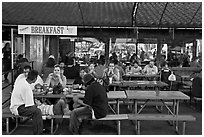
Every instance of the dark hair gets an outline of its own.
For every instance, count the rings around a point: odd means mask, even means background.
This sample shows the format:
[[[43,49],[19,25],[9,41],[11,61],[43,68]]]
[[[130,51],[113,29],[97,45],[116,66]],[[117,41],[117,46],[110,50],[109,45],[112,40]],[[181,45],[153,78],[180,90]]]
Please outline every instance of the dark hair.
[[[34,70],[31,70],[28,74],[27,79],[31,81],[37,78],[38,74],[38,71]]]
[[[46,67],[54,67],[55,64],[55,60],[52,58],[48,58],[48,60],[46,64]]]
[[[31,66],[30,65],[26,65],[26,67],[25,65],[23,69],[27,69],[31,70]]]
[[[55,67],[59,67],[60,69],[60,65],[59,64],[55,64],[54,67],[55,69]]]
[[[117,60],[112,61],[114,62],[114,65],[117,65],[119,61]]]

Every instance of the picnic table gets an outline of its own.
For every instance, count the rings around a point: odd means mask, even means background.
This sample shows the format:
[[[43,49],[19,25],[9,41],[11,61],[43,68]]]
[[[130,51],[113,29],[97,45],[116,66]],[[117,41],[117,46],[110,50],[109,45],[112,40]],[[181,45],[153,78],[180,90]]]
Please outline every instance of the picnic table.
[[[148,80],[149,78],[153,78],[157,79],[161,77],[160,76],[159,74],[153,74],[149,75],[145,74],[131,73],[127,73],[123,76],[129,80],[132,80],[134,78],[145,80]]]
[[[49,94],[49,93],[45,95],[41,94],[42,95],[38,94],[34,94],[34,97],[43,98],[62,98],[60,97],[73,98],[74,96],[78,96],[80,98],[84,98],[85,94],[85,91],[83,90],[72,90],[72,93],[70,94],[65,94],[67,95],[61,94]],[[125,91],[110,91],[112,92],[108,92],[107,95],[108,99],[111,100],[116,100],[117,110],[116,108],[116,113],[119,114],[119,100],[121,100],[126,99],[127,95],[126,97]]]
[[[170,113],[172,115],[178,116],[179,114],[179,100],[188,100],[190,99],[189,96],[188,96],[183,93],[179,91],[160,91],[158,95],[156,92],[157,91],[144,91],[132,90],[128,90],[126,91],[127,97],[127,99],[132,100],[134,100],[134,106],[135,106],[134,110],[135,114],[138,114],[142,112],[142,111],[150,100],[152,100],[161,101]],[[173,102],[173,110],[169,108],[166,104],[165,100],[167,101],[172,100]],[[145,100],[145,102],[139,110],[138,109],[138,101],[142,101],[140,100]],[[176,120],[175,128],[177,132],[178,130],[178,122]]]
[[[159,89],[159,88],[163,87],[168,86],[168,84],[164,82],[160,81],[115,81],[112,83],[108,85],[110,86],[114,86],[114,90],[115,90],[117,86],[122,87],[128,87],[128,89],[131,87],[151,87]]]

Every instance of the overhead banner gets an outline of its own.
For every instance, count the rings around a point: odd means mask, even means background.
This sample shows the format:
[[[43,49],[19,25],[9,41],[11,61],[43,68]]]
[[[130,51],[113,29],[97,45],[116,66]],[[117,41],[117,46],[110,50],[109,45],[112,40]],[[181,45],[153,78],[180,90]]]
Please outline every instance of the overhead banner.
[[[75,35],[76,37],[77,33],[77,26],[52,26],[36,25],[18,25],[18,34],[22,34],[39,35]]]

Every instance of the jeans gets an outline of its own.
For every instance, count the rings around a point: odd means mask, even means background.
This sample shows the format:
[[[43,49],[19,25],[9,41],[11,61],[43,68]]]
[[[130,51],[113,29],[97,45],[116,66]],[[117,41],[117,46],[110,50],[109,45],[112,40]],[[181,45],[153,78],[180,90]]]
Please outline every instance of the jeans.
[[[53,110],[55,115],[63,115],[64,113],[64,109],[66,108],[66,104],[64,100],[62,99],[58,100],[58,102],[53,106]]]
[[[83,107],[77,108],[73,110],[70,116],[70,120],[69,127],[70,131],[74,134],[79,134],[79,127],[81,123],[81,120],[91,118],[92,116],[92,112],[90,108],[85,106],[86,107]]]
[[[24,106],[26,105],[22,105],[18,107],[18,112],[20,116],[27,116],[32,118],[33,133],[34,135],[38,135],[42,134],[43,130],[43,123],[41,110],[36,107],[35,105],[27,107]]]

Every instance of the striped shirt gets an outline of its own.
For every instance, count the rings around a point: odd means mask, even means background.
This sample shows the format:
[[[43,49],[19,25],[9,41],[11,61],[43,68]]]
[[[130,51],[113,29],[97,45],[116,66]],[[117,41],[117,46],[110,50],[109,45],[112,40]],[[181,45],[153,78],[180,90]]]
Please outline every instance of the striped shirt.
[[[41,111],[43,116],[44,115],[54,115],[53,110],[53,105],[48,105],[42,104],[39,106],[36,107],[39,108]]]

